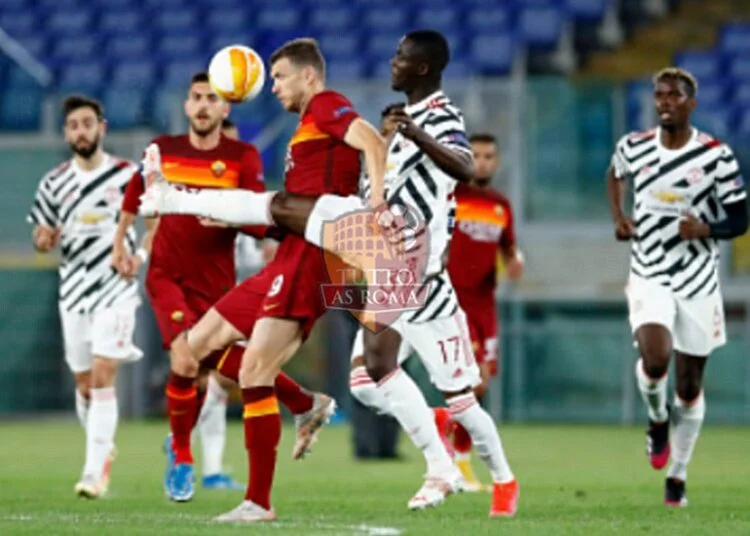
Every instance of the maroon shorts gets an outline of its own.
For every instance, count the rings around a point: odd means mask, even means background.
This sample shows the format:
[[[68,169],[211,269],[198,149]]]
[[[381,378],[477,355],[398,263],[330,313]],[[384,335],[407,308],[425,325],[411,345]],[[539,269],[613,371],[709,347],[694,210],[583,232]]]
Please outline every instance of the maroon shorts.
[[[286,235],[282,241],[273,260],[258,273],[244,281],[229,292],[215,305],[216,310],[240,332],[249,337],[258,318],[268,317],[298,320],[303,328],[305,339],[309,335],[316,321],[326,311],[320,284],[329,281],[322,250],[308,243],[302,238],[295,235]]]
[[[173,340],[183,332],[191,328],[213,305],[216,298],[194,290],[189,287],[182,285],[158,268],[150,268],[146,278],[146,291],[153,309],[161,335],[164,349],[169,349]]]
[[[496,308],[494,300],[490,303],[476,303],[466,300],[460,303],[466,314],[473,348],[477,362],[480,364],[490,361],[496,361],[498,358],[498,320]]]

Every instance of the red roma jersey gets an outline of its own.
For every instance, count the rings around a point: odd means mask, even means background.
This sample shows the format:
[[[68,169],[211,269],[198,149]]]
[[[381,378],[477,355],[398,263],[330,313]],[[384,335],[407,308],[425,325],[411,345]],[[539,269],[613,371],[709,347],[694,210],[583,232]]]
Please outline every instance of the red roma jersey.
[[[342,141],[350,125],[358,116],[350,101],[337,92],[326,90],[315,95],[311,100],[301,118],[297,129],[289,143],[285,165],[285,190],[291,193],[314,196],[324,194],[352,195],[358,191],[360,172],[360,152]]]
[[[456,223],[450,245],[448,268],[450,277],[456,289],[458,298],[460,303],[493,300],[497,276],[497,260],[498,248],[515,246],[515,235],[512,210],[509,200],[502,194],[490,188],[477,188],[461,182],[455,189],[456,203]]]
[[[177,282],[216,300],[235,285],[235,239],[239,229],[202,226],[196,216],[180,215],[161,215],[153,245],[149,269],[158,269],[170,276]],[[259,192],[264,190],[261,158],[254,146],[222,136],[216,148],[207,151],[196,149],[190,144],[188,135],[162,136],[152,141],[160,147],[163,174],[167,181],[193,188],[240,188]],[[140,195],[145,191],[142,178],[139,171],[129,183],[122,206],[123,211],[137,213]],[[251,226],[240,231],[262,238],[265,227]]]

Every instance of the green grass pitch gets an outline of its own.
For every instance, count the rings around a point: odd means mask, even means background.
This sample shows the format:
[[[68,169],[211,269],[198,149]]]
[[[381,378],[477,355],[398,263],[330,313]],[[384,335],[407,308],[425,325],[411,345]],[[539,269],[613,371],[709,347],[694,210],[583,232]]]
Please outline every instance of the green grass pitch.
[[[200,535],[238,534],[386,536],[399,534],[472,536],[486,534],[554,535],[623,534],[697,534],[750,534],[750,429],[707,427],[700,439],[690,473],[688,509],[671,510],[661,506],[664,473],[657,473],[648,466],[643,451],[644,440],[641,428],[554,426],[508,426],[501,429],[504,445],[522,488],[519,513],[514,519],[488,520],[489,494],[465,494],[451,497],[441,508],[420,512],[407,512],[405,503],[421,483],[424,464],[408,440],[402,445],[407,461],[358,463],[352,460],[348,426],[325,428],[312,456],[301,462],[290,460],[292,430],[285,427],[273,499],[280,521],[264,526],[227,526],[211,524],[211,517],[236,506],[243,495],[236,492],[205,492],[198,488],[192,503],[172,504],[164,496],[162,488],[163,457],[160,450],[166,423],[125,422],[118,431],[119,457],[114,465],[110,497],[96,502],[76,499],[72,491],[83,460],[83,434],[73,420],[0,423],[0,535]],[[240,423],[230,424],[226,461],[237,476],[243,476],[245,464]]]

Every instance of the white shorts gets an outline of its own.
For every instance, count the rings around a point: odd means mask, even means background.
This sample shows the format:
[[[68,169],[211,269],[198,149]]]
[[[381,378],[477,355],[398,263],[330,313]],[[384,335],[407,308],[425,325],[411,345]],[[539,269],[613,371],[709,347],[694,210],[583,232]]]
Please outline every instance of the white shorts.
[[[125,361],[135,361],[141,358],[143,354],[134,344],[133,339],[136,311],[139,305],[139,300],[131,300],[89,313],[76,313],[67,311],[60,307],[60,312],[65,348],[65,359],[73,374],[91,370],[94,356]]]
[[[718,287],[710,296],[706,297],[688,299],[675,296],[669,288],[631,274],[625,291],[628,300],[629,318],[633,334],[640,327],[647,324],[658,324],[667,328],[672,336],[672,342],[674,350],[693,356],[707,356],[715,349],[726,344],[726,331],[722,297]]]

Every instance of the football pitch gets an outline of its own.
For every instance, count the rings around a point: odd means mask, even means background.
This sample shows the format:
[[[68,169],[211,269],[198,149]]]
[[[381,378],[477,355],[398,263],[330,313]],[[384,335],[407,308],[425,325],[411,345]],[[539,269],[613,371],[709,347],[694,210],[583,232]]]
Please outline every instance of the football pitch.
[[[0,427],[0,535],[63,534],[116,536],[142,534],[173,535],[239,534],[388,536],[393,535],[442,535],[521,534],[526,535],[587,534],[750,534],[750,429],[706,427],[693,460],[688,488],[689,508],[668,509],[661,505],[664,473],[652,471],[643,455],[644,439],[641,428],[557,426],[509,426],[501,428],[504,445],[521,486],[519,514],[513,519],[488,519],[489,494],[464,494],[451,497],[440,509],[409,513],[405,503],[421,484],[424,465],[416,450],[405,439],[401,449],[406,459],[395,462],[357,462],[352,459],[349,427],[327,427],[310,458],[293,463],[290,456],[293,430],[285,427],[273,500],[280,521],[262,526],[228,526],[212,524],[211,517],[235,507],[243,497],[240,492],[204,491],[198,488],[193,502],[178,505],[167,500],[162,490],[163,456],[160,449],[167,423],[124,422],[118,431],[119,456],[113,467],[110,495],[100,502],[77,499],[72,491],[83,460],[83,433],[74,421],[1,422]],[[245,460],[240,423],[231,422],[229,432],[226,461],[236,476],[244,476]]]

